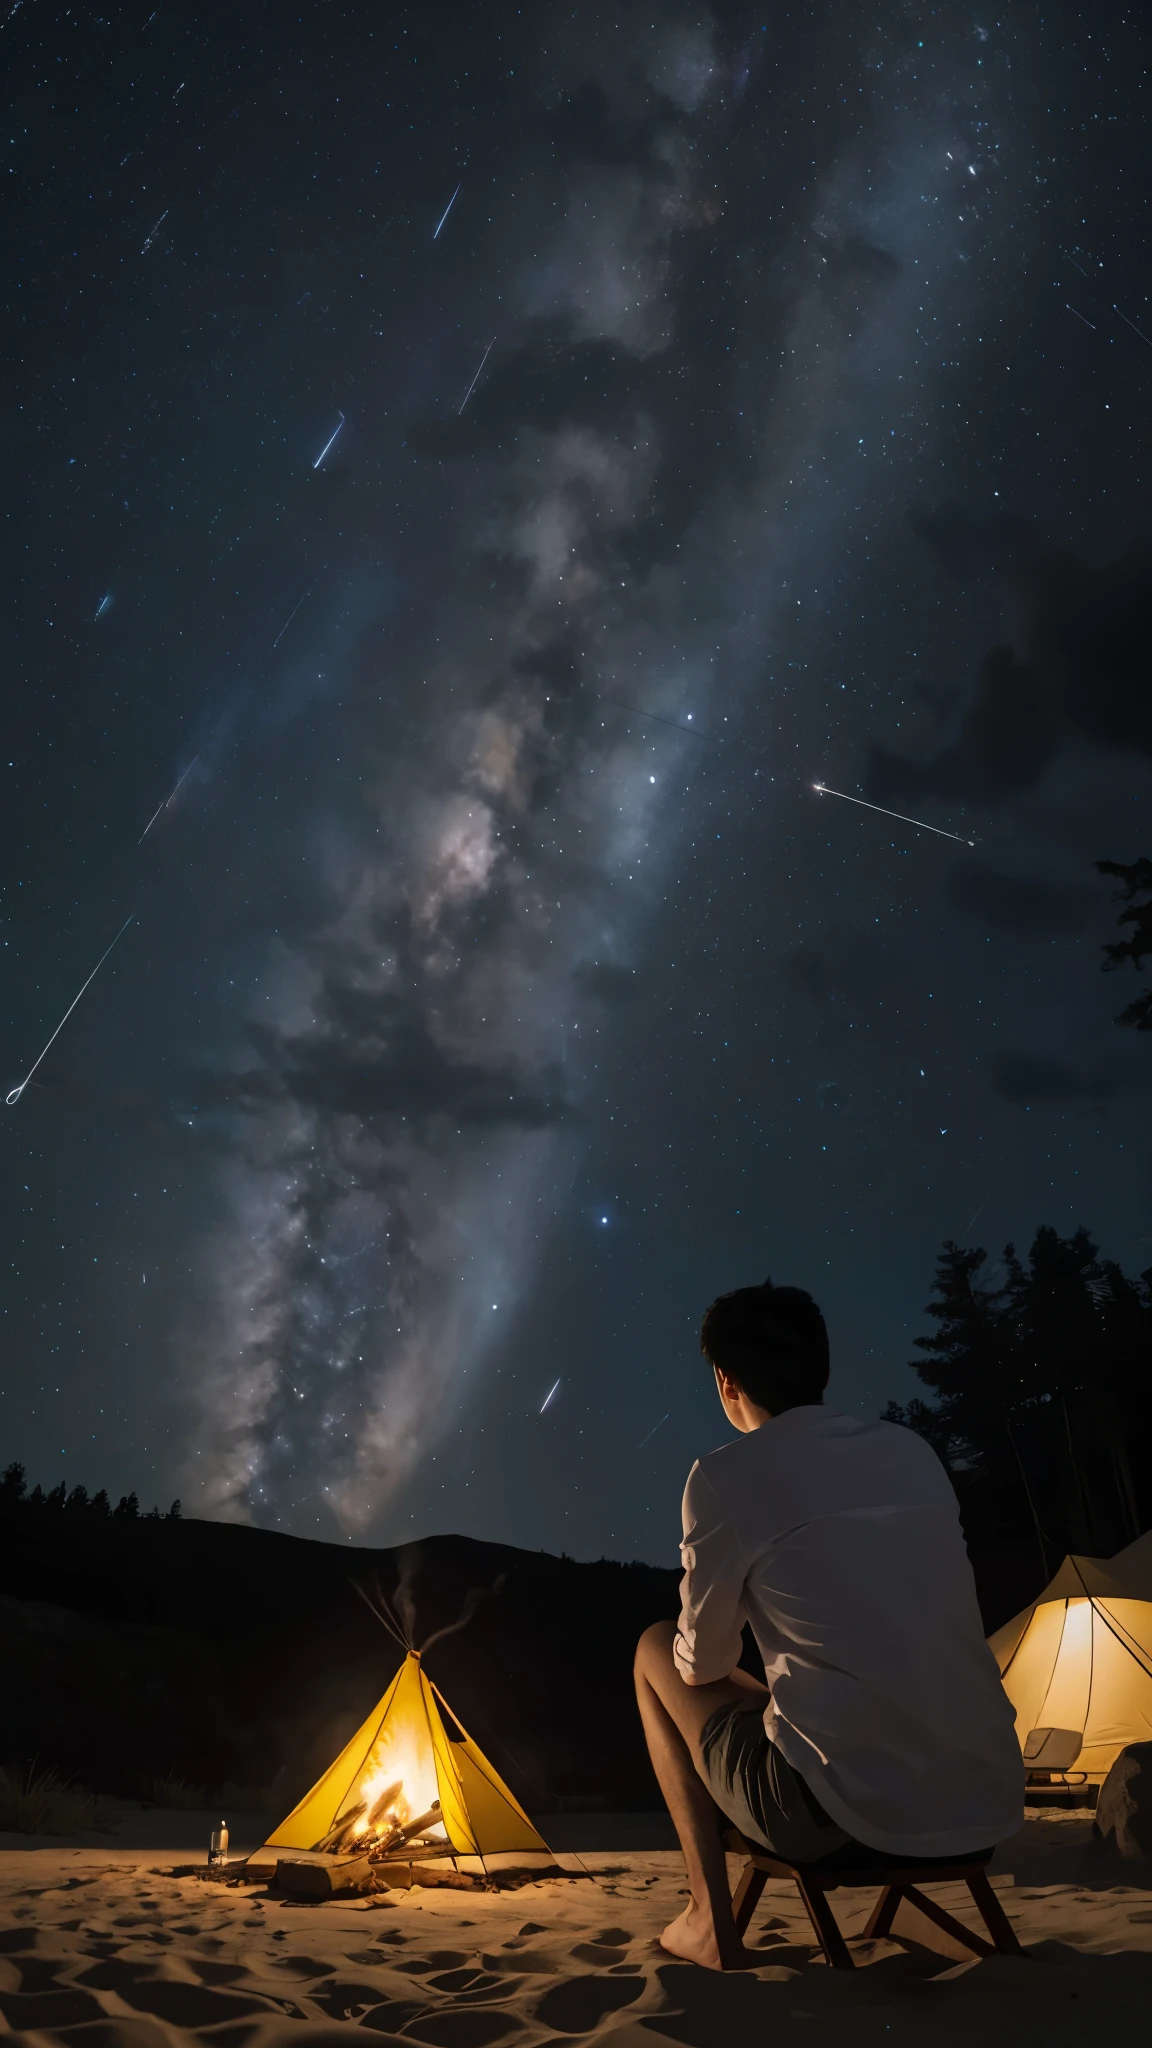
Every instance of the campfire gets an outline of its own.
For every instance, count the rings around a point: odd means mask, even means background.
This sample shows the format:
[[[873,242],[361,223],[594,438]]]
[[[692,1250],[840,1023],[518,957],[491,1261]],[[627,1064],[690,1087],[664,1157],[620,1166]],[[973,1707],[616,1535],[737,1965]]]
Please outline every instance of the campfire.
[[[352,1858],[395,1867],[423,1861],[483,1875],[496,1865],[553,1864],[547,1846],[507,1785],[452,1712],[422,1666],[422,1654],[446,1629],[415,1649],[408,1629],[379,1592],[369,1605],[403,1653],[403,1661],[381,1700],[324,1775],[273,1833],[261,1853],[294,1851],[330,1861]],[[459,1627],[469,1618],[476,1602],[469,1600]]]
[[[417,1730],[387,1719],[369,1754],[359,1783],[352,1787],[331,1828],[314,1846],[315,1851],[334,1854],[365,1853],[374,1861],[403,1849],[408,1856],[420,1848],[430,1852],[447,1846],[431,1741],[421,1744]]]

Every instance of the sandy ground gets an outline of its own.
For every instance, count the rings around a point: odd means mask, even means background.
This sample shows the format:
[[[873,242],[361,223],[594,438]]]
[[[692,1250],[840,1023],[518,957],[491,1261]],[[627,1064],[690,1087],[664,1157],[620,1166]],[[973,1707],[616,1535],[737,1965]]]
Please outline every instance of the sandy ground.
[[[427,2048],[512,2048],[593,2037],[616,2048],[660,2048],[661,2040],[712,2048],[789,2041],[914,2048],[1040,2048],[1142,2035],[1152,1998],[1152,1868],[1114,1864],[1091,1844],[1089,1815],[1039,1812],[998,1856],[994,1881],[1029,1957],[962,1962],[918,1915],[896,1923],[909,1940],[852,1941],[857,1973],[832,1972],[819,1959],[794,1891],[769,1885],[749,1932],[760,1962],[753,1972],[718,1977],[664,1957],[654,1938],[684,1902],[683,1866],[676,1851],[645,1845],[663,1826],[655,1817],[586,1816],[552,1830],[601,1839],[558,1854],[567,1874],[511,1893],[413,1891],[344,1904],[299,1905],[262,1890],[227,1888],[175,1873],[202,1839],[201,1816],[122,1816],[121,1839],[36,1845],[0,1836],[0,2026],[30,2044],[76,2043],[78,2048],[186,2048],[216,2042],[235,2048],[293,2048],[345,2038],[348,2023]],[[849,1937],[866,1921],[873,1894],[839,1892],[833,1902]],[[966,1917],[960,1888],[932,1888]]]

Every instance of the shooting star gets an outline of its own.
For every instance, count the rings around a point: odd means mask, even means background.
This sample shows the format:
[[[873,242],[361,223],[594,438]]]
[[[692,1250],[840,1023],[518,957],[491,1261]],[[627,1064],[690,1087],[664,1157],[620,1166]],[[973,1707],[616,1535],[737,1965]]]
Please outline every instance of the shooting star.
[[[458,411],[458,416],[462,414],[481,374],[495,341],[495,336],[492,341],[488,344],[476,373],[466,393],[463,401]]]
[[[111,594],[109,593],[103,597],[96,611],[94,622],[102,615],[111,603]]]
[[[1118,315],[1138,336],[1144,342],[1152,348],[1152,343],[1147,335],[1119,309],[1117,305],[1113,304],[1113,309]]]
[[[669,1418],[670,1412],[665,1414],[639,1444],[636,1449],[643,1448],[651,1439]]]
[[[339,424],[320,453],[313,465],[314,470],[318,469],[327,454],[338,436],[345,421],[345,416],[341,411]]]
[[[552,1400],[561,1382],[558,1378],[544,1400],[539,1413],[543,1414]]]
[[[608,704],[636,717],[642,722],[658,722],[670,728],[707,741],[714,737],[692,726],[674,721],[660,714],[645,713],[634,706],[606,696],[598,692],[592,692],[598,701]],[[689,712],[688,719],[693,715]]]
[[[986,1194],[970,1219],[960,1241],[963,1246],[979,1217],[991,1196]]]
[[[273,643],[273,651],[276,647],[307,597],[311,594],[311,590],[315,587],[314,582],[304,593],[285,622]]]
[[[123,933],[134,919],[135,913],[131,913],[88,977],[22,1082],[6,1095],[6,1104],[11,1107],[17,1104],[36,1070],[94,978]]]
[[[143,843],[144,839],[164,808],[171,804],[183,783],[199,759],[198,754],[182,774],[170,795],[160,804],[145,828],[138,841],[138,845]]]
[[[835,790],[826,785],[817,783],[810,786],[818,793],[831,795],[907,823],[919,830],[924,830],[975,848],[976,841],[896,812],[867,802],[862,799]]]
[[[1097,331],[1095,325],[1090,321],[1075,308],[1066,301],[1066,309],[1085,325],[1093,331]]]
[[[147,236],[141,250],[141,254],[147,253],[163,221],[168,215],[169,209],[165,209]]]
[[[462,185],[462,180],[454,192],[447,205],[433,234],[433,240],[437,239],[440,232],[446,221]]]

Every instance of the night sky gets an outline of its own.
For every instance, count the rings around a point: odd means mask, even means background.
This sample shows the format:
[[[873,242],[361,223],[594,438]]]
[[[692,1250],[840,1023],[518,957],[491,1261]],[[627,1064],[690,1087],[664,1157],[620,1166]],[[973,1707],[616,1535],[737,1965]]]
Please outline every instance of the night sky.
[[[1149,1044],[1112,1021],[1140,984],[1099,972],[1117,909],[1091,862],[1152,854],[1152,704],[1148,668],[1152,283],[1148,253],[1150,10],[1116,5],[658,7],[256,5],[87,8],[4,0],[3,745],[0,1076],[14,1090],[108,943],[131,922],[18,1101],[1,1111],[4,1261],[0,1451],[48,1487],[60,1479],[325,1538],[385,1542],[450,1529],[535,1547],[673,1561],[684,1472],[726,1433],[696,1338],[709,1299],[765,1275],[810,1287],[829,1315],[838,1405],[869,1415],[916,1388],[907,1369],[944,1237],[999,1246],[1084,1221],[1130,1273],[1150,1263]],[[953,841],[813,792],[814,781],[925,819]]]

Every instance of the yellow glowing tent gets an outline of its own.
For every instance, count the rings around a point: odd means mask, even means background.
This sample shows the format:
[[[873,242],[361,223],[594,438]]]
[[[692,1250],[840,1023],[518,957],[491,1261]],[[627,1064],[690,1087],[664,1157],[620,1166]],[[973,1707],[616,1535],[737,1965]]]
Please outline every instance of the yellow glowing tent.
[[[1102,1780],[1125,1745],[1152,1739],[1152,1535],[1151,1531],[1109,1559],[1070,1555],[1035,1602],[989,1638],[1009,1698],[1014,1706],[1024,1760],[1029,1770]]]
[[[506,1862],[551,1858],[547,1846],[502,1779],[463,1729],[423,1670],[419,1653],[410,1649],[386,1693],[328,1770],[269,1838],[267,1848],[303,1851],[320,1849],[342,1832],[342,1847],[368,1846],[373,1819],[383,1812],[399,1827],[425,1816],[438,1804],[441,1819],[423,1832],[434,1841],[443,1840],[445,1854]]]

